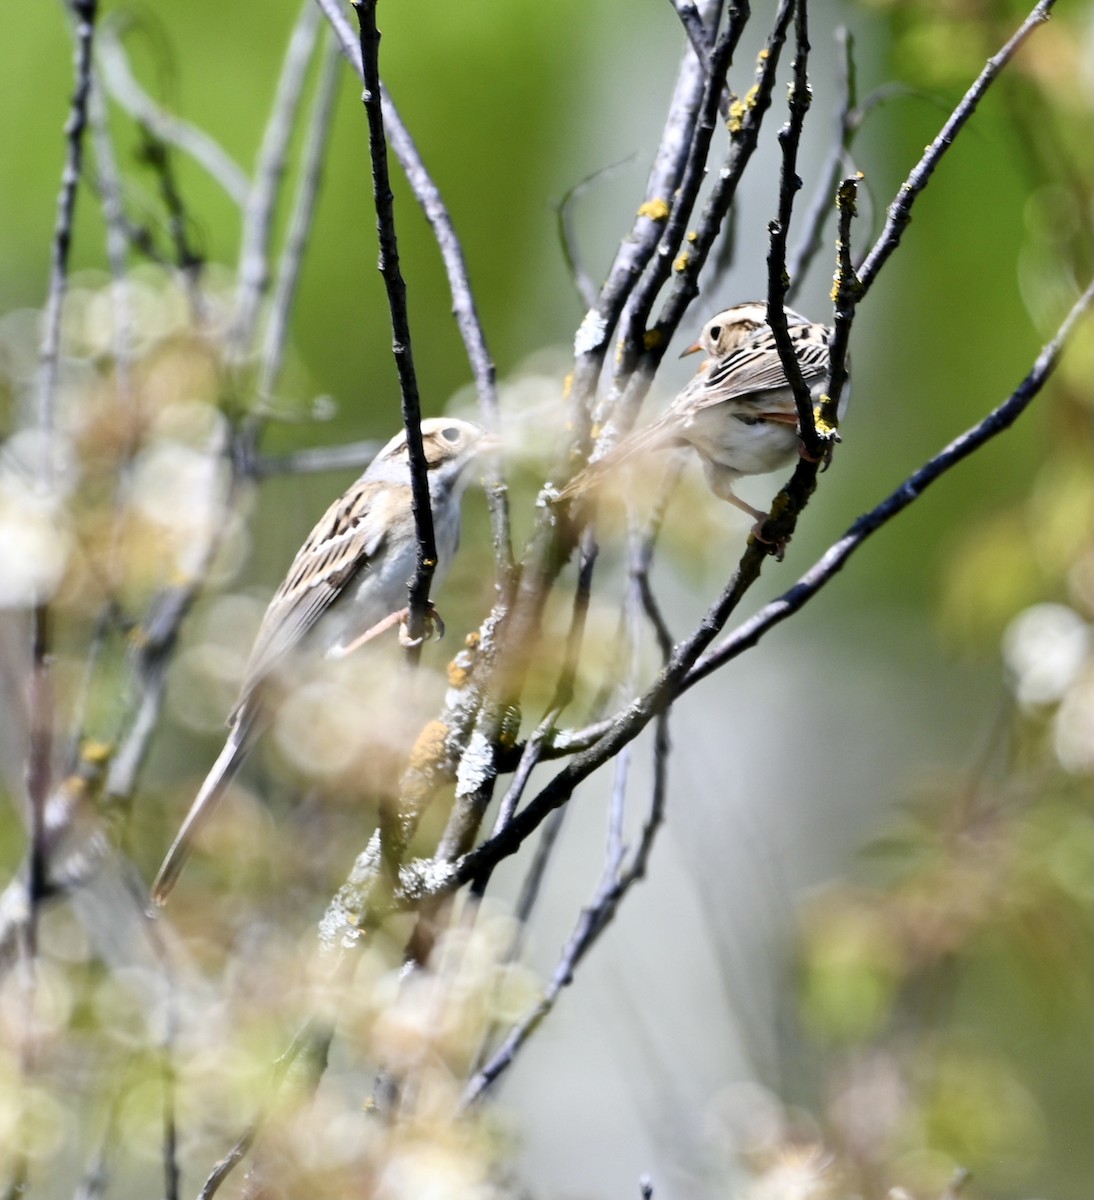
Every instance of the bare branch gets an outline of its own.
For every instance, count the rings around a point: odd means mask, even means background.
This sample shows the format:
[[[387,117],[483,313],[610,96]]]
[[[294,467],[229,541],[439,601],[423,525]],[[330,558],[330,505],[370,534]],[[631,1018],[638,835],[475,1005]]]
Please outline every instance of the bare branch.
[[[861,118],[855,107],[857,102],[853,38],[849,30],[841,26],[834,33],[840,63],[834,134],[827,160],[809,206],[802,221],[802,229],[787,269],[790,283],[784,300],[792,305],[820,246],[824,225],[832,209],[835,189]]]
[[[254,178],[249,187],[243,214],[237,280],[236,309],[230,339],[234,354],[238,357],[248,353],[260,305],[270,283],[268,257],[274,216],[308,69],[320,28],[320,17],[311,0],[304,1],[289,41],[275,96],[259,152]]]
[[[911,219],[912,206],[959,132],[975,111],[980,100],[999,73],[1036,27],[1047,20],[1056,0],[1039,0],[1018,30],[996,55],[992,56],[899,190],[888,210],[884,229],[859,270],[863,294],[869,290],[882,267],[899,244],[904,231]]]
[[[827,441],[818,437],[810,391],[805,383],[789,333],[784,307],[790,280],[786,270],[786,248],[795,195],[803,183],[797,172],[797,158],[804,121],[811,103],[811,92],[807,72],[809,50],[807,15],[807,0],[796,0],[795,15],[796,48],[793,79],[788,102],[789,118],[777,136],[783,152],[777,217],[769,223],[768,286],[767,317],[785,376],[793,394],[797,411],[799,436],[806,451],[812,457],[822,457]]]
[[[145,92],[133,74],[119,34],[122,18],[117,14],[103,22],[98,40],[97,55],[104,82],[113,99],[138,122],[148,128],[160,141],[177,148],[197,162],[241,209],[246,205],[250,185],[246,173],[207,133],[167,113]]]
[[[369,464],[384,444],[378,441],[367,440],[299,450],[280,456],[263,456],[253,461],[250,474],[259,479],[284,474],[297,475],[312,474],[349,469],[362,470]]]
[[[421,433],[421,410],[411,343],[405,284],[401,274],[392,195],[389,179],[378,61],[380,35],[375,21],[376,0],[353,0],[360,27],[360,45],[365,84],[363,98],[368,119],[374,195],[380,250],[379,267],[385,283],[391,316],[394,355],[399,376],[403,422],[406,430],[414,517],[417,540],[417,565],[410,585],[407,630],[413,645],[407,646],[408,661],[417,663],[425,636],[431,582],[437,561],[437,555],[426,465]]]
[[[270,399],[280,372],[289,319],[295,297],[304,255],[312,226],[337,92],[340,50],[328,30],[311,116],[305,138],[301,167],[287,235],[279,263],[263,340],[258,394],[260,401],[266,402]],[[365,463],[373,457],[379,446],[366,442],[372,448]],[[293,470],[325,470],[329,467],[297,467]],[[348,452],[350,446],[339,448]]]

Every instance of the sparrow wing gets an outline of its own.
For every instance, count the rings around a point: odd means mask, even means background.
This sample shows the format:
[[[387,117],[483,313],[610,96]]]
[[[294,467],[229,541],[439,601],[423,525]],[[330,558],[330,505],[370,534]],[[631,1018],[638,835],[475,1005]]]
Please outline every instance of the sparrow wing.
[[[255,687],[286,654],[296,647],[327,610],[380,552],[393,521],[390,510],[405,499],[397,488],[378,488],[374,482],[361,478],[329,507],[303,544],[267,608],[250,655],[239,700],[229,721],[234,721]]]
[[[706,408],[730,400],[741,399],[750,395],[789,387],[772,333],[765,328],[742,344],[724,359],[712,361],[706,371],[697,375],[673,405],[674,409]],[[822,325],[791,325],[789,331],[805,384],[811,387],[823,378],[829,368],[829,351],[827,343],[827,329]]]

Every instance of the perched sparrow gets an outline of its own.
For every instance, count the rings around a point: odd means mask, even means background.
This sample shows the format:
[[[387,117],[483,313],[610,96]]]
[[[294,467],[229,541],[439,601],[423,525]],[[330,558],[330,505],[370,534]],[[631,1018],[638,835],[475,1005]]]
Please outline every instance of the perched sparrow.
[[[768,473],[791,463],[799,452],[797,408],[771,331],[766,321],[766,303],[748,302],[720,312],[707,322],[697,342],[682,353],[705,352],[708,356],[700,370],[657,421],[631,435],[580,474],[562,491],[563,496],[580,492],[618,466],[642,454],[669,448],[691,447],[699,454],[709,487],[718,496],[762,521],[768,516],[735,496],[731,486],[739,476]],[[786,309],[788,327],[805,383],[817,402],[827,381],[829,369],[828,328]]]
[[[195,836],[236,773],[251,745],[269,722],[264,686],[292,653],[302,648],[311,654],[339,657],[406,616],[407,585],[416,568],[417,545],[405,430],[390,440],[357,481],[330,506],[303,544],[264,614],[245,672],[241,694],[229,718],[230,733],[165,858],[151,890],[155,903],[164,904],[185,863]],[[479,454],[494,447],[498,441],[476,425],[454,418],[426,419],[421,424],[438,561],[433,583],[437,582],[457,551],[461,500],[468,478],[468,469]]]

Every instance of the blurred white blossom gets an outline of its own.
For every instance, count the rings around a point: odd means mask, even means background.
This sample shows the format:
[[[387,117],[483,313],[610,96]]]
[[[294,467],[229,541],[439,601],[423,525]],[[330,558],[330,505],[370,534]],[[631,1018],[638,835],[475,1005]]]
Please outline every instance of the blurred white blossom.
[[[1003,637],[1003,656],[1013,678],[1013,690],[1019,702],[1025,706],[1058,703],[1078,676],[1091,644],[1091,629],[1079,614],[1065,604],[1043,603],[1024,610],[1008,626]]]

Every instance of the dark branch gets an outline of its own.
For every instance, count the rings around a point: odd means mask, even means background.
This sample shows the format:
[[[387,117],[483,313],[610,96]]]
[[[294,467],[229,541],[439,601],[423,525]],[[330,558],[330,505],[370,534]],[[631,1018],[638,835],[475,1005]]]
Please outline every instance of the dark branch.
[[[412,352],[405,286],[400,269],[393,200],[388,172],[386,140],[380,88],[378,56],[380,37],[376,24],[376,0],[355,0],[354,7],[360,26],[360,46],[364,80],[363,102],[368,116],[370,150],[380,252],[379,266],[386,288],[391,316],[394,355],[400,382],[403,422],[406,430],[412,490],[412,500],[417,539],[417,561],[415,574],[409,586],[408,636],[418,644],[407,647],[408,659],[417,661],[425,634],[431,581],[437,562],[437,556],[425,456],[422,442],[420,402]]]
[[[862,117],[855,109],[857,96],[852,34],[844,26],[836,30],[835,37],[840,63],[840,78],[833,140],[826,163],[802,222],[801,232],[787,269],[789,283],[785,301],[792,304],[820,247],[825,222],[832,209],[835,189]]]
[[[860,268],[863,294],[869,290],[883,265],[899,244],[904,231],[911,219],[911,209],[918,195],[922,192],[942,157],[976,109],[985,92],[1016,51],[1037,26],[1047,20],[1056,0],[1040,0],[1018,30],[997,54],[988,59],[986,65],[899,190],[896,197],[889,207],[885,224],[881,234]]]
[[[797,160],[804,120],[811,103],[811,93],[807,72],[809,50],[807,15],[807,0],[796,0],[795,17],[796,50],[792,83],[788,102],[789,118],[777,136],[783,152],[777,217],[769,223],[768,286],[767,317],[786,377],[794,397],[798,418],[799,436],[807,453],[815,459],[822,456],[826,444],[817,435],[810,390],[805,383],[790,336],[784,307],[791,280],[786,271],[786,248],[795,195],[803,183],[797,172]]]
[[[500,433],[500,416],[495,367],[487,345],[475,302],[463,250],[448,210],[389,94],[381,82],[380,95],[392,146],[414,194],[432,228],[445,268],[453,304],[453,310],[475,381],[479,404],[486,426],[495,433]],[[487,463],[487,494],[491,513],[495,555],[505,586],[509,587],[513,566],[513,559],[507,494],[497,456],[491,456]],[[360,47],[336,0],[315,0],[331,25],[344,56],[360,77],[364,80]]]

